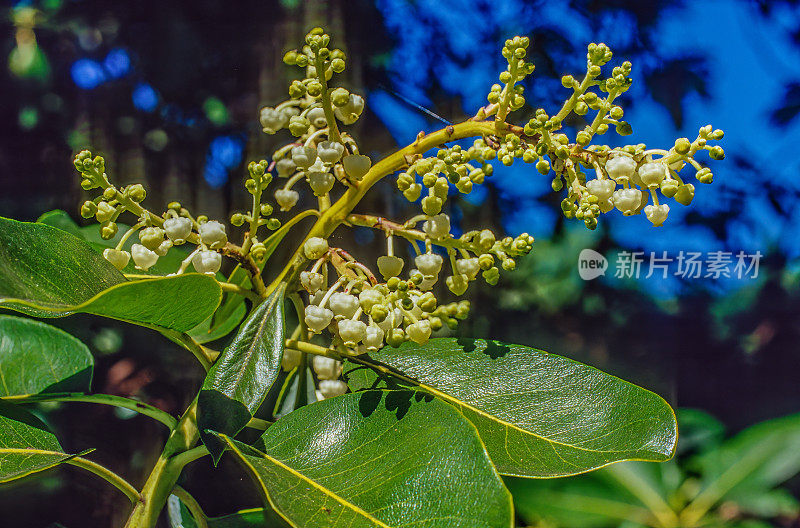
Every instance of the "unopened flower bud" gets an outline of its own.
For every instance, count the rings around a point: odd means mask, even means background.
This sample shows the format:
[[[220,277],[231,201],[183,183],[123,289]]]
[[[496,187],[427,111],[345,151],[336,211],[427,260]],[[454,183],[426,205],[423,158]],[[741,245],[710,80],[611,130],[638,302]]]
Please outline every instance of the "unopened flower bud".
[[[303,249],[305,255],[308,259],[313,260],[319,259],[326,254],[329,248],[327,241],[325,239],[318,237],[310,237],[305,243]]]
[[[125,192],[133,201],[138,203],[143,201],[146,197],[146,191],[142,184],[133,184],[126,188]]]
[[[81,208],[80,213],[83,218],[90,218],[95,215],[98,209],[96,204],[92,200],[87,200],[82,204]]]
[[[156,254],[160,257],[164,257],[173,246],[173,242],[167,239],[162,241],[158,248],[154,250]]]
[[[108,222],[112,218],[116,211],[115,207],[110,205],[108,202],[102,201],[97,204],[97,210],[95,214],[97,221],[103,223]]]
[[[101,230],[101,237],[105,240],[109,240],[113,238],[117,234],[118,230],[118,225],[114,222],[109,221],[102,225]]]
[[[661,193],[665,196],[669,198],[674,197],[678,190],[679,184],[676,180],[672,179],[666,179],[661,182],[660,187]]]

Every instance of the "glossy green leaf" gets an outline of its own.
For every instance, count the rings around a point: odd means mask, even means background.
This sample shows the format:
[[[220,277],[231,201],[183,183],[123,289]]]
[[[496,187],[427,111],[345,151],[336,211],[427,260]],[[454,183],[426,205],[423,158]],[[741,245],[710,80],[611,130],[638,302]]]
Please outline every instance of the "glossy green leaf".
[[[285,286],[281,286],[256,308],[242,325],[233,341],[222,353],[207,374],[198,398],[198,426],[201,432],[201,437],[217,462],[224,448],[217,438],[206,432],[210,430],[233,436],[247,424],[263,401],[276,378],[280,368],[284,342],[283,297]]]
[[[349,527],[353,528],[413,526],[419,528],[509,528],[512,524],[512,507],[509,493],[504,487],[473,427],[452,407],[426,395],[409,391],[367,391],[329,399],[298,409],[275,423],[262,436],[261,451],[225,437],[229,446],[241,459],[272,506],[294,526],[300,528]]]
[[[16,396],[38,394],[44,392],[89,392],[93,370],[93,359],[87,347],[80,341],[62,330],[34,320],[5,315],[0,315],[0,397]]]
[[[443,338],[430,340],[424,347],[409,342],[398,348],[386,347],[371,356],[372,360],[408,377],[407,381],[457,407],[477,428],[491,457],[501,474],[532,477],[555,477],[581,473],[623,460],[666,460],[672,456],[677,436],[675,417],[669,405],[658,395],[591,367],[535,349],[492,341]],[[345,372],[352,389],[367,388],[386,382],[378,379],[374,371],[357,363],[349,363]]]
[[[220,301],[221,289],[213,278],[197,274],[190,274],[137,281],[127,281],[125,277],[84,241],[59,229],[42,224],[19,222],[0,217],[0,307],[15,310],[37,317],[58,317],[80,312],[98,315],[151,327],[165,328],[182,332],[195,327],[213,313]]]
[[[246,510],[242,510],[232,514],[216,517],[211,517],[206,519],[209,528],[284,528],[288,526],[275,512],[264,508],[252,508]],[[199,528],[198,524],[185,504],[175,495],[170,495],[167,504],[167,517],[171,528]]]
[[[72,455],[66,454],[56,438],[38,418],[22,408],[0,400],[0,483],[20,478],[53,467],[70,459]]]
[[[233,312],[227,317],[223,319],[216,325],[211,325],[215,315],[214,313],[196,327],[187,332],[196,342],[201,344],[210,342],[224,337],[231,333],[239,325],[246,315],[247,308],[244,303],[240,303],[235,307]]]

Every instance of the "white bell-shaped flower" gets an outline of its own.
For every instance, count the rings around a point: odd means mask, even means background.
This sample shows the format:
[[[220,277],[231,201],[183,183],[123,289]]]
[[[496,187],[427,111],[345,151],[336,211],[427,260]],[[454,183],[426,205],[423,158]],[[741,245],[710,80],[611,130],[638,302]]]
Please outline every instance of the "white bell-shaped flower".
[[[261,109],[259,118],[264,132],[268,134],[274,134],[279,130],[284,127],[289,118],[286,115],[279,111],[271,107],[265,107]]]
[[[103,257],[108,261],[116,268],[120,270],[124,269],[130,261],[131,255],[126,251],[108,248],[103,251]]]
[[[327,126],[327,122],[324,109],[320,107],[310,109],[306,115],[306,116],[313,126],[318,129],[323,128]]]
[[[642,198],[642,192],[637,189],[619,189],[613,193],[612,198],[615,207],[625,215],[628,216],[635,214],[637,209],[640,207]]]
[[[217,249],[223,247],[227,242],[227,238],[225,226],[221,223],[215,220],[211,220],[200,225],[198,229],[202,242],[207,245],[212,249]]]
[[[203,250],[196,253],[191,262],[198,273],[214,274],[220,269],[222,260],[222,255],[214,251],[207,250]]]
[[[277,161],[275,166],[278,176],[281,177],[288,178],[296,171],[297,167],[292,158],[288,157],[287,158],[283,158]]]
[[[415,257],[415,264],[420,272],[424,275],[435,276],[440,272],[443,264],[443,259],[440,255],[432,253],[425,253],[427,254],[422,254]]]
[[[424,232],[430,237],[434,239],[439,239],[448,237],[450,232],[450,218],[445,214],[438,214],[425,221],[423,227]]]
[[[586,186],[591,194],[597,196],[600,201],[604,201],[611,197],[616,187],[616,182],[608,179],[595,179],[587,182]]]
[[[359,181],[368,173],[371,167],[371,160],[368,156],[352,154],[345,156],[342,160],[343,167],[348,176],[354,180]]]
[[[332,173],[325,171],[310,171],[306,173],[306,178],[310,187],[316,196],[323,196],[332,190],[335,183],[335,178]]]
[[[400,309],[396,308],[390,310],[387,316],[384,320],[379,323],[376,323],[379,327],[386,335],[391,329],[396,328],[402,324],[404,317]]]
[[[383,303],[385,298],[383,294],[376,289],[364,289],[359,294],[359,302],[361,307],[364,312],[369,313],[373,306]]]
[[[311,304],[305,307],[305,311],[304,320],[309,329],[310,329],[315,333],[321,333],[331,322],[334,316],[333,312],[326,308]]]
[[[159,257],[158,254],[151,250],[140,244],[133,244],[131,247],[131,254],[136,268],[141,270],[146,271],[156,263]]]
[[[324,277],[321,273],[304,271],[300,275],[300,281],[302,286],[310,293],[315,293],[323,287],[324,283]]]
[[[460,259],[455,262],[456,271],[460,274],[466,275],[469,280],[475,280],[480,269],[479,263],[477,257],[470,258]]]
[[[297,146],[292,148],[291,153],[291,159],[297,167],[308,168],[313,165],[317,158],[316,148],[312,146]]]
[[[279,206],[281,211],[288,211],[295,206],[299,199],[299,192],[289,189],[279,189],[275,191],[275,197],[276,201]]]
[[[189,218],[179,217],[177,218],[169,218],[165,220],[163,226],[167,236],[176,245],[184,244],[192,231],[192,222]]]
[[[328,305],[337,318],[344,318],[348,319],[352,317],[359,308],[359,299],[353,295],[341,292],[336,292],[330,296]]]
[[[160,257],[164,257],[173,246],[173,242],[168,239],[162,242],[154,252]]]
[[[385,280],[388,280],[389,278],[398,276],[402,270],[404,265],[404,262],[402,258],[396,256],[382,255],[377,260],[377,265],[379,271]]]
[[[324,356],[316,355],[313,359],[313,367],[318,377],[322,380],[333,380],[338,379],[342,371],[342,363],[334,359]]]
[[[655,226],[661,226],[668,217],[669,210],[669,206],[666,204],[657,205],[648,205],[644,207],[644,211],[645,215],[650,222]]]
[[[301,364],[302,358],[302,353],[299,351],[293,349],[285,348],[283,354],[282,358],[281,365],[284,371],[289,372],[293,370]]]
[[[372,352],[379,350],[383,346],[384,332],[378,325],[369,325],[366,330],[366,334],[363,339],[363,343],[367,350],[367,351]]]
[[[658,162],[648,162],[639,167],[638,172],[639,178],[644,186],[650,188],[657,188],[665,177],[666,174],[664,165]]]
[[[432,331],[430,323],[426,318],[410,325],[406,329],[406,333],[412,341],[418,344],[425,344],[429,339]]]
[[[344,145],[338,142],[332,141],[322,141],[317,146],[317,151],[319,159],[326,163],[332,164],[337,162],[342,156],[345,150]]]
[[[320,258],[326,254],[329,248],[327,241],[320,237],[310,237],[305,243],[303,249],[305,255],[308,259],[315,260]]]
[[[630,180],[634,173],[636,168],[636,163],[633,159],[626,156],[617,156],[607,161],[605,167],[609,177],[613,179],[618,183],[624,183]]]
[[[366,335],[367,325],[363,322],[359,320],[348,319],[344,319],[339,321],[337,325],[340,337],[346,346],[353,347],[357,345]]]
[[[348,388],[346,383],[340,380],[321,380],[319,384],[319,393],[323,398],[327,399],[342,395],[346,393]]]

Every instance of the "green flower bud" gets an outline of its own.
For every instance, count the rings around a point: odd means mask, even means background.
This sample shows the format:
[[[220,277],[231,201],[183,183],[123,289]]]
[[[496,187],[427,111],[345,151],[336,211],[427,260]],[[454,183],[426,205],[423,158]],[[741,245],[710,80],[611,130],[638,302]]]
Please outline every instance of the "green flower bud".
[[[101,231],[101,237],[105,240],[109,240],[113,238],[117,234],[118,230],[118,225],[114,222],[109,221],[102,226]]]
[[[165,231],[159,227],[147,227],[139,231],[139,239],[144,247],[151,251],[158,249],[162,242],[164,242]]]
[[[489,269],[483,272],[482,275],[484,279],[488,284],[492,285],[496,285],[499,280],[499,272],[498,268],[493,266]]]
[[[662,193],[665,197],[670,198],[674,197],[678,190],[679,184],[676,180],[672,179],[664,179],[660,185],[660,189]]]
[[[550,164],[547,160],[543,159],[541,159],[537,162],[536,167],[537,171],[541,174],[544,175],[548,174],[550,171]]]
[[[690,151],[691,147],[691,142],[686,138],[679,138],[675,141],[674,148],[675,152],[682,155],[686,155]]]
[[[243,214],[239,213],[234,213],[231,217],[230,221],[232,225],[237,226],[237,227],[243,225],[245,221],[245,217]]]
[[[436,196],[428,196],[423,199],[421,203],[423,212],[429,216],[433,216],[438,214],[441,212],[443,204],[442,200]]]
[[[95,215],[98,209],[97,205],[93,201],[87,200],[82,204],[81,208],[80,213],[83,218],[90,218]]]
[[[674,199],[679,203],[683,205],[688,206],[692,201],[695,193],[695,189],[693,184],[688,184],[686,185],[681,185],[674,196]]]
[[[260,242],[253,244],[250,250],[250,253],[255,260],[260,262],[266,257],[267,250],[264,244]]]
[[[308,259],[313,260],[319,259],[326,254],[329,248],[327,241],[325,239],[317,237],[310,237],[305,243],[303,249],[305,255]]]
[[[103,197],[107,200],[112,200],[116,198],[117,196],[117,190],[113,187],[109,187],[103,190]]]
[[[406,341],[406,337],[405,332],[401,329],[397,328],[393,328],[388,332],[386,336],[386,340],[387,344],[395,348],[401,345]]]
[[[112,206],[107,202],[101,201],[97,206],[97,210],[95,214],[96,218],[98,222],[103,223],[107,222],[113,217],[116,212],[116,208]]]
[[[309,128],[311,124],[307,118],[299,116],[291,116],[288,127],[290,131],[295,137],[299,137],[307,133]]]

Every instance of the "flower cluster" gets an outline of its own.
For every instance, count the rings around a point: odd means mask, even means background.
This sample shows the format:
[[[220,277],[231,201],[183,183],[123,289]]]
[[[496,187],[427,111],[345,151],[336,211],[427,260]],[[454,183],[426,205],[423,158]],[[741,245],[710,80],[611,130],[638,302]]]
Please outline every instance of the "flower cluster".
[[[605,44],[590,44],[587,51],[587,69],[582,81],[565,75],[561,84],[571,92],[557,113],[538,108],[523,126],[508,123],[508,115],[526,105],[522,80],[535,70],[527,59],[529,40],[520,36],[506,41],[502,52],[508,65],[488,94],[488,104],[470,119],[429,134],[420,133],[412,144],[376,163],[360,152],[356,140],[341,127],[355,123],[364,112],[364,98],[330,82],[346,68],[346,56],[319,27],[307,34],[303,48],[285,54],[284,63],[300,68],[305,76],[290,83],[287,101],[260,110],[260,124],[267,135],[287,129],[293,138],[275,150],[270,161],[250,162],[245,187],[254,200],[251,211],[232,214],[231,224],[246,227],[241,247],[228,240],[225,225],[198,215],[196,219],[178,203],[172,203],[163,214],[154,214],[140,206],[146,194],[141,184],[118,189],[107,180],[103,159],[82,151],[75,160],[86,190],[101,188],[101,195],[83,204],[81,214],[99,221],[104,239],[116,236],[118,215],[127,210],[138,220],[104,256],[121,270],[132,260],[138,270],[147,270],[176,245],[189,244],[196,246],[181,263],[178,274],[192,264],[198,272],[217,275],[225,255],[233,258],[248,274],[247,281],[222,285],[259,303],[282,283],[297,312],[298,324],[286,346],[282,365],[287,371],[306,367],[306,352],[316,353],[312,365],[319,381],[319,397],[331,397],[346,392],[340,359],[410,342],[424,345],[436,331],[454,329],[469,314],[470,302],[462,298],[473,281],[496,285],[503,270],[514,270],[518,259],[532,251],[533,238],[525,233],[515,237],[498,237],[489,228],[468,229],[458,237],[452,235],[449,196],[468,193],[492,177],[494,162],[510,165],[518,161],[535,166],[534,178],[554,173],[553,191],[567,190],[561,207],[567,218],[578,218],[593,230],[600,214],[617,210],[628,216],[642,213],[656,226],[663,224],[670,212],[665,197],[688,206],[696,191],[678,175],[687,165],[695,168],[697,181],[710,184],[714,176],[694,159],[704,149],[712,159],[724,159],[724,150],[710,142],[723,138],[723,131],[704,126],[694,141],[680,137],[669,150],[650,149],[641,144],[618,147],[591,144],[594,138],[614,128],[622,136],[632,132],[615,100],[631,86],[631,64],[624,61],[603,78],[603,69],[613,56]],[[375,183],[395,172],[397,190],[422,210],[403,221],[353,212],[363,196]],[[331,236],[340,227],[370,228],[382,233],[386,246],[374,263],[361,261],[343,248],[330,246]],[[273,283],[266,287],[260,274],[273,249],[301,219],[313,216],[317,219]],[[568,116],[587,122],[570,140],[563,126]],[[281,223],[276,217],[310,201],[315,204]],[[125,241],[138,231],[140,242],[125,250]],[[258,238],[261,227],[276,231],[269,239]],[[316,335],[326,335],[326,347],[311,344]],[[263,201],[271,193],[279,211]],[[302,196],[306,184],[312,198]],[[456,143],[471,137],[473,143]]]

